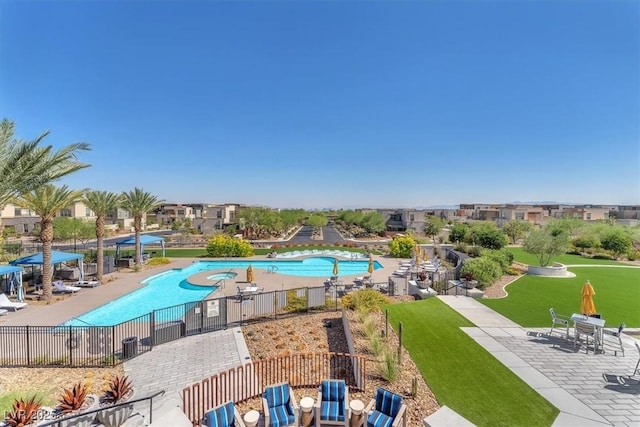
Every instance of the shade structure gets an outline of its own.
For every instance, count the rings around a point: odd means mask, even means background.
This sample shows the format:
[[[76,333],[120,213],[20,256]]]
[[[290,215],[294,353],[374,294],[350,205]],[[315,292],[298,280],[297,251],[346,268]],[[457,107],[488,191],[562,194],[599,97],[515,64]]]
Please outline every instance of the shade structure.
[[[24,291],[22,281],[22,267],[10,265],[0,265],[0,277],[1,281],[6,281],[6,289],[0,289],[2,291],[11,294],[15,293],[18,300],[21,303],[24,299]]]
[[[582,286],[582,296],[581,313],[585,315],[591,315],[596,313],[596,308],[593,299],[595,292],[589,280]]]
[[[246,281],[250,283],[252,283],[254,280],[254,273],[252,265],[250,264],[247,269],[246,274]]]
[[[339,268],[338,259],[334,259],[333,271],[333,275],[336,276],[339,274]]]
[[[372,257],[370,257],[369,260],[368,269],[368,273],[371,274],[373,273],[374,269],[374,262]]]
[[[84,269],[83,260],[84,256],[83,254],[71,253],[56,251],[51,251],[51,265],[59,264],[68,261],[77,260],[78,264],[80,280],[84,280]],[[44,258],[43,251],[35,254],[30,255],[11,261],[10,264],[15,266],[22,265],[42,265],[44,262]]]
[[[163,237],[143,234],[140,237],[141,253],[144,253],[144,246],[151,244],[160,244],[162,251],[162,256],[165,257],[165,240]],[[135,246],[135,236],[132,236],[116,242],[116,258],[119,258],[121,246]]]

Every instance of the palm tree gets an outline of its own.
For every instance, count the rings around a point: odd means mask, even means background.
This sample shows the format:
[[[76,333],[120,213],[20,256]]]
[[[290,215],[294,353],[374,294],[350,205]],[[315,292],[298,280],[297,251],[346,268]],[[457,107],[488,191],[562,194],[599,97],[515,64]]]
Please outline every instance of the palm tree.
[[[97,241],[97,270],[96,277],[98,281],[102,280],[104,268],[104,249],[103,245],[104,241],[104,231],[105,217],[108,212],[116,209],[119,205],[121,201],[121,196],[111,192],[93,190],[95,191],[87,191],[84,195],[83,203],[96,214],[95,226],[95,230]]]
[[[77,154],[81,151],[90,150],[90,146],[85,143],[74,143],[62,148],[58,151],[54,151],[52,146],[40,146],[41,142],[50,133],[46,131],[32,141],[14,139],[15,123],[7,119],[3,119],[0,123],[0,208],[4,207],[11,199],[36,189],[69,174],[90,166],[90,164],[82,163],[77,159]]]
[[[135,244],[135,263],[136,267],[140,266],[141,253],[140,238],[140,234],[142,227],[142,220],[144,216],[164,202],[164,201],[155,196],[136,187],[132,191],[123,193],[120,207],[128,211],[134,218]]]
[[[71,190],[67,186],[57,187],[51,184],[47,184],[15,199],[14,203],[22,207],[32,210],[41,218],[40,231],[40,238],[43,245],[43,264],[42,268],[43,294],[44,301],[49,301],[52,297],[52,244],[54,235],[53,224],[53,220],[59,210],[67,208],[74,203],[81,200],[85,190]]]

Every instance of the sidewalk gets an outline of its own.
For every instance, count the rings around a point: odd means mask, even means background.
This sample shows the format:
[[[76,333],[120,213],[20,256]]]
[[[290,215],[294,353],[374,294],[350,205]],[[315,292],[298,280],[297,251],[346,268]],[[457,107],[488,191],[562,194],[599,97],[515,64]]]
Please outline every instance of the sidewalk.
[[[630,378],[639,356],[634,344],[634,338],[624,335],[625,356],[611,352],[596,354],[574,349],[573,343],[557,336],[549,337],[549,328],[523,328],[475,300],[464,296],[437,296],[446,304],[474,323],[477,327],[461,328],[472,338],[551,403],[559,409],[560,413],[554,422],[552,427],[595,426],[640,426],[640,376]]]

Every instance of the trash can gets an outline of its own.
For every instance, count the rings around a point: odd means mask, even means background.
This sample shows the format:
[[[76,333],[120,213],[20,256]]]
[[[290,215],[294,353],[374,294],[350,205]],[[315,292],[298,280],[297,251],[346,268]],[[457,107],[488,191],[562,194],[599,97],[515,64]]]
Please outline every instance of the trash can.
[[[137,337],[128,337],[122,340],[122,351],[123,359],[128,359],[133,357],[137,355]]]

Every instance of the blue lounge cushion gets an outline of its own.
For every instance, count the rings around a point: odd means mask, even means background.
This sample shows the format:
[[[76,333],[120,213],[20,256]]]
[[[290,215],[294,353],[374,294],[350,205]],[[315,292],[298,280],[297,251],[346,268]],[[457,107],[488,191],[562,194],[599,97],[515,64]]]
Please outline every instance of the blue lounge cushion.
[[[295,415],[293,405],[290,398],[290,388],[288,384],[283,384],[275,387],[269,387],[265,389],[264,398],[266,399],[270,418],[269,423],[269,427],[277,427],[295,423]]]
[[[344,400],[340,401],[322,401],[321,404],[320,419],[327,421],[345,421],[346,415]]]
[[[204,419],[205,417],[205,424],[209,427],[232,427],[235,425],[235,421],[234,402],[228,402],[228,403],[206,413]]]
[[[295,422],[295,416],[293,412],[293,409],[290,404],[286,404],[273,407],[269,407],[269,413],[270,417],[269,424],[270,427],[276,427],[285,426],[291,424]]]
[[[375,410],[368,415],[367,421],[367,427],[391,427],[393,423],[393,418],[386,415],[379,411]]]
[[[387,390],[378,387],[375,400],[375,409],[380,412],[392,418],[393,419],[397,415],[401,408],[403,403],[403,397]]]
[[[346,383],[342,380],[340,381],[324,380],[321,385],[322,401],[343,401],[345,398]]]

